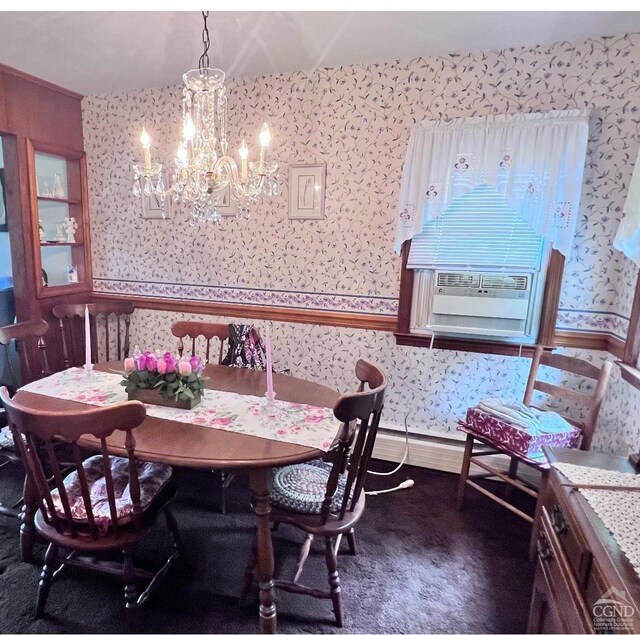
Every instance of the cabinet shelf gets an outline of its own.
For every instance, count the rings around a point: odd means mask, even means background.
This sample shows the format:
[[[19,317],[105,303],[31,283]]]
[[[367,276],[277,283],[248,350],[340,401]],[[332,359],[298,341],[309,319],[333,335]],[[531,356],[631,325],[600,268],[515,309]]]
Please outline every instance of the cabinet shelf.
[[[41,242],[40,245],[42,247],[53,247],[68,246],[72,247],[77,246],[83,246],[83,242],[76,241],[74,242]]]
[[[41,298],[83,292],[91,288],[91,274],[89,224],[87,204],[86,163],[84,154],[28,140],[28,160],[31,203],[32,232],[36,278],[36,297]],[[67,241],[67,231],[61,232],[61,227],[65,227],[66,218],[72,218],[77,224],[74,242]],[[52,186],[63,196],[42,196],[41,193],[53,193]],[[64,237],[61,242],[53,242],[54,237]],[[70,283],[69,278],[78,281]]]
[[[39,201],[48,202],[61,203],[71,205],[77,205],[81,204],[81,201],[77,200],[61,198],[38,196],[37,199]]]

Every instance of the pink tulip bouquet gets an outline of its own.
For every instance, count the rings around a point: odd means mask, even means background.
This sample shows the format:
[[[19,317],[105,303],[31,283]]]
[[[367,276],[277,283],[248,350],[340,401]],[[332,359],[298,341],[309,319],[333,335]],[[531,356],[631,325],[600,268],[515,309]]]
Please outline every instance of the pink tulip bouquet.
[[[204,365],[199,356],[177,358],[168,352],[157,355],[151,352],[146,352],[138,356],[126,358],[124,362],[125,378],[121,383],[129,395],[139,389],[154,389],[167,399],[182,400],[191,400],[200,396],[204,390],[204,382],[202,378]]]

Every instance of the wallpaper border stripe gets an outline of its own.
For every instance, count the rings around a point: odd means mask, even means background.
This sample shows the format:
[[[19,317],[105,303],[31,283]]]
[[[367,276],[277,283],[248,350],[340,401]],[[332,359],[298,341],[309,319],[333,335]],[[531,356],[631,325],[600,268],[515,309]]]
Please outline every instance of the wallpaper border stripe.
[[[287,309],[303,309],[332,312],[333,311],[396,318],[398,306],[397,298],[321,292],[314,292],[268,289],[245,288],[241,287],[235,288],[212,285],[194,285],[183,283],[110,279],[104,278],[94,278],[94,292],[150,298],[162,298],[174,300],[232,304],[243,306],[258,306]]]

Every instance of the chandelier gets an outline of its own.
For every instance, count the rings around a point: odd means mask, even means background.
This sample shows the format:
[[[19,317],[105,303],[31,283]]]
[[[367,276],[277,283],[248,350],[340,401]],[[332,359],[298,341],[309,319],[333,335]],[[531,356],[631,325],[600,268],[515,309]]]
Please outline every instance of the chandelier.
[[[135,196],[156,197],[163,204],[167,196],[172,196],[173,200],[192,204],[192,220],[199,222],[221,220],[219,206],[227,204],[231,198],[244,216],[248,217],[251,205],[263,194],[270,196],[277,194],[278,163],[267,161],[267,148],[270,142],[269,126],[264,122],[259,134],[260,148],[258,161],[249,161],[249,148],[243,138],[238,150],[240,164],[228,153],[227,126],[227,98],[224,84],[225,74],[222,70],[209,67],[209,52],[210,43],[207,21],[209,12],[202,12],[204,26],[202,36],[204,51],[199,60],[198,67],[183,74],[182,111],[182,137],[174,162],[172,182],[169,187],[165,181],[163,164],[151,159],[151,140],[144,127],[140,139],[143,150],[143,162],[133,164],[134,178],[132,191]]]

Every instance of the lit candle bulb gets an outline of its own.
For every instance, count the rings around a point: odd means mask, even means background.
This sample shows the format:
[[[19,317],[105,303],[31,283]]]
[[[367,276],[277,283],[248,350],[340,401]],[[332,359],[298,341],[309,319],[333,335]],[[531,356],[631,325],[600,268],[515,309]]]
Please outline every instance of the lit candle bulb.
[[[243,137],[239,150],[239,154],[241,158],[241,179],[246,182],[248,178],[248,147],[244,138]]]
[[[150,144],[151,146],[150,138],[145,128],[144,127],[140,139],[143,149],[145,169],[149,174],[151,170],[151,165]]]
[[[268,126],[266,122],[264,122],[259,136],[261,148],[260,153],[260,172],[263,173],[264,171],[264,166],[266,158],[266,149],[269,145],[270,141],[270,131]]]
[[[185,146],[185,150],[187,161],[185,161],[185,166],[189,158],[193,156],[193,144],[196,133],[196,128],[190,113],[187,112],[184,118],[183,129],[183,145]]]
[[[184,120],[183,129],[183,134],[184,140],[188,142],[194,140],[196,131],[195,125],[190,114],[191,113],[187,113]]]
[[[187,150],[184,142],[179,144],[177,154],[177,158],[180,166],[184,168],[187,163]]]

